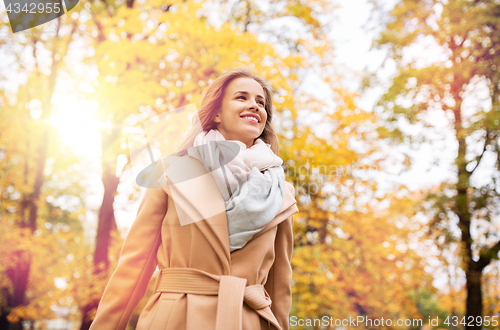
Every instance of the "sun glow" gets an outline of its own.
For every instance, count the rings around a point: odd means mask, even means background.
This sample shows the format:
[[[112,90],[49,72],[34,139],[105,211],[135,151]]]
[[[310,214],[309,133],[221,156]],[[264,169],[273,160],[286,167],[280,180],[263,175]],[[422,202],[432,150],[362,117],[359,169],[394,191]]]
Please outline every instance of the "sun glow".
[[[101,155],[101,148],[100,143],[101,141],[99,128],[103,125],[95,117],[95,113],[100,104],[94,101],[85,101],[63,96],[57,98],[54,102],[54,109],[49,122],[52,126],[56,128],[62,142],[66,144],[76,155],[82,156],[88,159],[98,159]]]

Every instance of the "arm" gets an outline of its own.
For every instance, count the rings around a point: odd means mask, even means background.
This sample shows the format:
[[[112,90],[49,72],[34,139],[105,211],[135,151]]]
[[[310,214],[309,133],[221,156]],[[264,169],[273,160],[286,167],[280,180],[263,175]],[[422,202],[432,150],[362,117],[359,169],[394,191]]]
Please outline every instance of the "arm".
[[[156,259],[157,251],[161,243],[161,226],[167,210],[168,196],[162,188],[147,188],[138,210],[137,216],[124,242],[117,267],[109,281],[100,302],[96,316],[91,326],[90,330],[125,330],[131,314],[140,300],[144,295],[151,277],[156,267]]]
[[[291,285],[292,275],[291,260],[293,249],[293,215],[292,215],[278,225],[275,242],[275,260],[273,266],[271,267],[265,287],[271,298],[272,302],[271,309],[283,330],[289,330],[289,315],[292,303],[292,296]]]

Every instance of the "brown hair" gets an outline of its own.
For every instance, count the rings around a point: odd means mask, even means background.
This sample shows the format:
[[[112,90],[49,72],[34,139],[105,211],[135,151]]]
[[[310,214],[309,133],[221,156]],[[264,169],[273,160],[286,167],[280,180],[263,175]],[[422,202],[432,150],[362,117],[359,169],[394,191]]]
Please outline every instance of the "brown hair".
[[[275,154],[279,156],[279,143],[278,138],[271,123],[272,121],[272,94],[270,88],[262,78],[251,73],[246,68],[236,68],[225,73],[216,78],[204,92],[201,103],[201,107],[198,111],[198,117],[193,119],[200,122],[193,122],[193,126],[182,142],[180,142],[180,146],[177,150],[176,156],[183,156],[187,154],[187,149],[193,146],[194,138],[202,131],[207,132],[212,129],[216,129],[216,124],[214,120],[221,107],[225,91],[230,82],[236,78],[245,77],[251,78],[258,82],[262,87],[265,95],[265,108],[267,115],[266,123],[263,131],[258,138],[271,145],[271,149]]]

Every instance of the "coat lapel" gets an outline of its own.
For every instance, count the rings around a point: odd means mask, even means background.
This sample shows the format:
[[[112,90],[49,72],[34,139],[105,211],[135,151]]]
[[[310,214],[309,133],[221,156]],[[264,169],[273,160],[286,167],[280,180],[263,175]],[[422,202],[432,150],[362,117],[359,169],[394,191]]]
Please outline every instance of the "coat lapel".
[[[202,163],[195,159],[189,156],[180,157],[176,156],[164,157],[165,161],[164,176],[158,182],[173,199],[181,225],[188,225],[194,223],[203,234],[210,242],[221,261],[226,273],[229,273],[230,255],[228,230],[227,219],[224,200],[211,174],[207,172]]]

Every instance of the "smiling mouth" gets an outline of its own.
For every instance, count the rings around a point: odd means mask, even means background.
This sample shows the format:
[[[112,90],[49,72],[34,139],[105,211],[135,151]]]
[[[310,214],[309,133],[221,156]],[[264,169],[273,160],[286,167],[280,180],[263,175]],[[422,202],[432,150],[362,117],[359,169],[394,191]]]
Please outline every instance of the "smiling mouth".
[[[260,122],[254,117],[252,116],[244,116],[242,117],[241,118],[252,123],[257,124]]]

